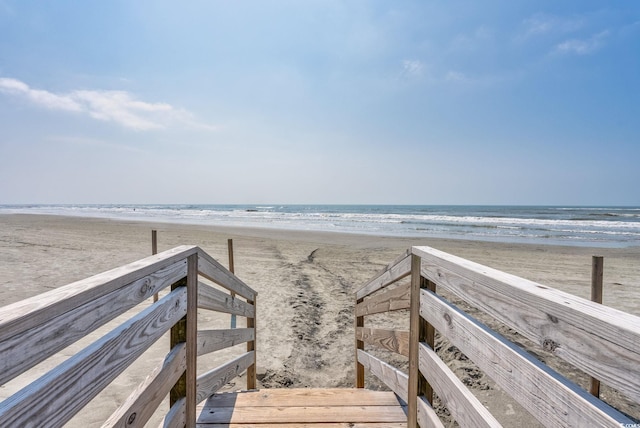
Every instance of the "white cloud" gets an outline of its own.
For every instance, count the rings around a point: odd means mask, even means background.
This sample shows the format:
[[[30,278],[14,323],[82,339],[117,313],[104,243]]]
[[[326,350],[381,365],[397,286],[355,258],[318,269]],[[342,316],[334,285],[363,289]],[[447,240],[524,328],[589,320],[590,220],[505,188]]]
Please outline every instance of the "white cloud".
[[[75,112],[87,115],[97,120],[113,122],[130,129],[141,130],[161,129],[173,125],[191,128],[211,130],[216,129],[209,125],[198,123],[190,112],[182,109],[178,109],[166,103],[151,103],[138,100],[128,93],[124,91],[79,90],[64,94],[58,94],[43,90],[33,89],[23,82],[16,79],[6,78],[0,78],[0,92],[24,97],[35,104],[48,109]]]
[[[573,39],[567,40],[557,45],[555,51],[562,54],[570,54],[585,55],[590,54],[596,51],[604,44],[604,40],[608,37],[610,31],[603,31],[594,35],[588,39]]]
[[[445,81],[449,82],[458,83],[471,83],[472,79],[470,78],[465,74],[461,72],[457,71],[450,71],[446,73],[445,77]]]
[[[46,91],[32,89],[26,84],[16,79],[6,78],[0,78],[0,92],[21,96],[25,97],[31,101],[43,107],[58,110],[73,111],[78,112],[82,110],[82,106],[68,96],[59,95]]]
[[[118,123],[126,127],[139,130],[144,130],[164,128],[166,126],[159,121],[157,115],[146,113],[169,112],[172,110],[171,106],[164,104],[151,104],[135,100],[128,93],[120,91],[88,91],[85,90],[72,92],[72,96],[81,102],[90,116],[98,120],[111,121]]]
[[[577,31],[585,25],[585,19],[578,17],[564,18],[546,14],[538,13],[525,20],[524,19],[525,32],[525,36],[532,36],[548,34],[564,34]]]
[[[418,60],[404,60],[402,64],[403,72],[402,74],[409,77],[417,77],[422,76],[425,70],[425,64]]]

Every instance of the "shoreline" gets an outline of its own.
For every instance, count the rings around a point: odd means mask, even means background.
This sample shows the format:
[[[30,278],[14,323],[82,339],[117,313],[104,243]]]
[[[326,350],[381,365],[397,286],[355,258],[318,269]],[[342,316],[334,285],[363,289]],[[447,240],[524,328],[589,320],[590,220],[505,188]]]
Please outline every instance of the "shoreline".
[[[0,214],[0,302],[3,306],[151,255],[151,229],[158,230],[158,252],[183,244],[198,245],[223,265],[228,266],[227,239],[234,239],[234,261],[236,275],[259,293],[258,373],[260,387],[352,387],[354,377],[353,350],[355,291],[412,245],[429,246],[514,275],[588,299],[590,295],[592,255],[605,257],[604,280],[604,304],[640,317],[640,247],[622,248],[599,248],[422,238],[413,239],[312,231],[297,231],[118,220],[102,218],[29,214]],[[153,350],[139,368],[122,376],[95,404],[91,403],[69,427],[100,426],[166,353],[166,343],[161,340],[157,352]],[[504,405],[506,399],[498,389],[480,389],[485,404],[493,408]],[[212,319],[216,328],[228,328],[229,317]],[[523,425],[504,414],[506,426]],[[468,369],[468,362],[455,360],[458,370]],[[483,388],[489,385],[482,376],[477,384]],[[2,392],[3,397],[12,390],[9,384]],[[59,360],[42,363],[50,368]],[[242,388],[242,380],[236,380],[236,388]],[[95,338],[97,331],[88,336]]]
[[[604,303],[614,307],[620,303],[616,296],[611,298],[611,292],[620,293],[640,280],[640,246],[618,248],[557,245],[545,243],[535,244],[440,238],[409,238],[325,231],[315,231],[190,224],[42,214],[1,214],[0,219],[0,234],[8,227],[16,229],[10,233],[29,235],[28,228],[44,231],[52,228],[72,231],[85,239],[85,244],[100,236],[116,235],[116,240],[109,239],[109,247],[105,249],[105,243],[93,248],[87,245],[82,248],[98,254],[103,251],[112,252],[115,247],[121,248],[111,264],[106,263],[108,259],[96,260],[96,264],[87,274],[74,278],[81,279],[99,272],[101,267],[109,269],[151,255],[151,229],[158,230],[159,251],[185,244],[199,246],[208,251],[224,265],[227,260],[227,238],[235,239],[234,247],[239,256],[235,266],[241,268],[239,275],[242,279],[242,252],[250,251],[253,244],[304,248],[299,258],[305,258],[314,250],[325,246],[339,252],[346,250],[353,252],[371,251],[370,258],[379,268],[368,272],[367,280],[411,246],[429,246],[475,262],[586,298],[590,298],[591,256],[605,257],[605,280]],[[639,309],[628,300],[621,309],[628,312]],[[64,247],[64,243],[51,240],[45,247]],[[94,231],[103,229],[97,237]],[[38,245],[33,241],[28,245]],[[125,228],[129,232],[121,233]],[[65,285],[68,281],[57,285]]]
[[[353,242],[375,239],[381,239],[393,241],[425,241],[447,243],[477,243],[481,245],[499,245],[533,247],[554,247],[570,249],[590,249],[596,252],[600,251],[619,250],[640,251],[640,242],[635,245],[609,245],[593,243],[577,243],[573,245],[566,243],[558,243],[554,241],[546,242],[524,242],[494,239],[494,240],[478,238],[424,237],[399,236],[372,232],[368,233],[360,232],[283,228],[271,226],[259,227],[197,223],[152,219],[148,220],[142,219],[132,219],[94,216],[30,213],[0,213],[0,220],[4,217],[15,217],[26,216],[60,218],[70,220],[90,220],[111,222],[127,224],[154,225],[159,228],[164,227],[205,228],[217,233],[226,232],[237,236],[272,238],[276,235],[281,236],[294,235],[298,239],[308,240],[312,236],[322,237],[321,242],[336,236],[340,241],[345,240],[349,237],[353,237]]]
[[[262,206],[258,205],[95,205],[68,205],[14,207],[0,204],[0,214],[34,214],[97,218],[118,220],[199,225],[219,227],[268,229],[280,231],[312,231],[415,239],[419,238],[446,239],[487,242],[519,243],[607,248],[624,248],[638,245],[640,234],[640,207],[498,206],[464,205],[457,206],[441,205],[303,205]]]

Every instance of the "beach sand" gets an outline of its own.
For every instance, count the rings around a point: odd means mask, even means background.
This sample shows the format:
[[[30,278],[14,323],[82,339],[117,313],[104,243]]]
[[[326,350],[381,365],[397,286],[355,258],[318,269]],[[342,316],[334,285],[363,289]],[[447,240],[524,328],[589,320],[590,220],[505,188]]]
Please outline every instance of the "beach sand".
[[[410,239],[327,233],[117,221],[101,219],[30,215],[1,215],[0,220],[0,302],[2,306],[30,297],[147,256],[151,253],[151,229],[158,230],[159,252],[183,244],[198,245],[224,265],[228,264],[227,239],[233,238],[236,274],[258,292],[257,351],[259,383],[260,387],[351,387],[354,383],[354,291],[411,245],[426,245],[586,298],[590,298],[591,256],[600,255],[605,257],[604,304],[640,316],[640,247],[618,249],[512,244],[434,239]],[[438,350],[481,400],[507,426],[536,425],[535,420],[525,413],[467,359],[446,343],[437,342]],[[121,376],[71,422],[69,426],[99,426],[162,359],[169,342],[163,338],[136,365]],[[0,387],[0,399],[33,380],[37,373],[60,362],[109,329],[104,327],[10,383]],[[529,348],[540,358],[583,386],[588,384],[587,377],[504,328],[501,332]],[[609,402],[636,418],[640,417],[640,408],[604,385],[602,395]],[[228,328],[229,315],[206,318],[202,322],[221,328]],[[239,379],[227,389],[242,389],[244,380]],[[367,377],[368,384],[378,389],[380,384]],[[206,362],[211,369],[217,362],[216,357]],[[150,426],[157,426],[158,415]],[[396,362],[401,365],[406,363],[397,357]]]

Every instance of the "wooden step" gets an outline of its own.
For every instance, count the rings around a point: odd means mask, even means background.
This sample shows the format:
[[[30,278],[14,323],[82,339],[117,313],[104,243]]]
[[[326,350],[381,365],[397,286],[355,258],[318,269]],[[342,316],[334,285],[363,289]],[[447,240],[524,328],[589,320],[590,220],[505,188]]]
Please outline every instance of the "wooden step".
[[[358,389],[264,389],[262,390],[215,394],[198,407],[198,427],[205,428],[227,427],[231,428],[250,427],[269,428],[278,426],[287,428],[304,427],[331,428],[356,427],[397,428],[406,426],[406,409],[393,392]]]

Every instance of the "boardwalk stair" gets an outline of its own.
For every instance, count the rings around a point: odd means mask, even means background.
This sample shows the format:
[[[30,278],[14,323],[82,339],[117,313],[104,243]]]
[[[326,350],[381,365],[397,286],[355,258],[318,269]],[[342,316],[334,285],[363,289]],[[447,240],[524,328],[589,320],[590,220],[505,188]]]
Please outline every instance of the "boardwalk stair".
[[[393,392],[358,389],[308,389],[264,389],[256,391],[246,391],[215,394],[198,407],[197,425],[203,428],[236,427],[252,428],[293,427],[325,428],[362,427],[381,428],[385,427],[394,428],[406,427],[406,408]]]

